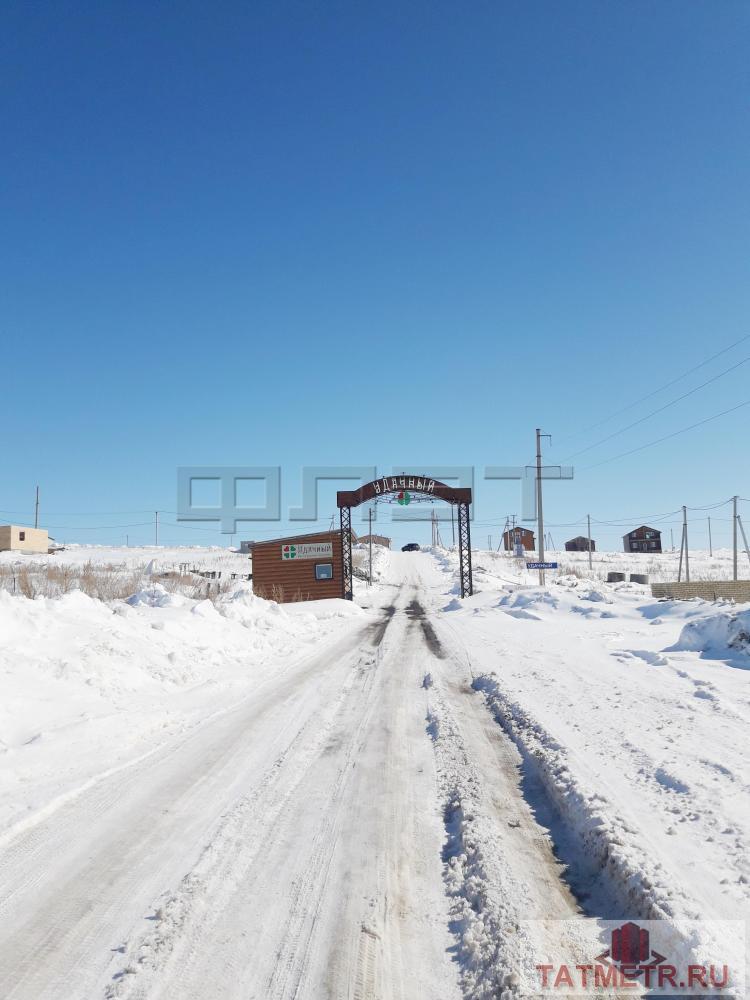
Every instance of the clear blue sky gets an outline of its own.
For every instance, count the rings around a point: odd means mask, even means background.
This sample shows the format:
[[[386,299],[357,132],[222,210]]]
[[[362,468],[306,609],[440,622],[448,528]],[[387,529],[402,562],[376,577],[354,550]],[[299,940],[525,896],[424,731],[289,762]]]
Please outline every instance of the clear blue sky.
[[[282,465],[282,509],[299,504],[299,467],[304,464],[475,464],[478,471],[476,540],[519,506],[517,486],[481,483],[484,465],[528,462],[537,425],[554,435],[550,460],[564,459],[750,355],[750,339],[659,395],[614,418],[613,413],[750,332],[748,62],[749,6],[737,0],[409,3],[11,3],[0,11],[0,66],[3,387],[0,410],[6,431],[0,504],[5,520],[28,521],[36,482],[42,486],[42,521],[67,540],[120,542],[128,529],[83,530],[149,520],[128,512],[175,509],[177,465]],[[747,453],[750,407],[650,449],[585,472],[592,465],[750,398],[750,363],[574,461],[576,480],[548,488],[547,519],[564,524],[590,511],[602,519],[664,511],[750,493]],[[223,540],[219,534],[168,525],[163,541]],[[129,528],[131,542],[151,540],[149,527]],[[320,505],[328,517],[333,492]]]

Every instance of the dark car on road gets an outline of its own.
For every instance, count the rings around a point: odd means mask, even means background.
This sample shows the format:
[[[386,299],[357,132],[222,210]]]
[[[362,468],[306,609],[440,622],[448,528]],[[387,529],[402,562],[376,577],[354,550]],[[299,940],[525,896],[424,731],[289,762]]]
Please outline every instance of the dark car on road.
[[[418,543],[414,542],[405,544],[402,548],[402,552],[420,551],[420,547]]]

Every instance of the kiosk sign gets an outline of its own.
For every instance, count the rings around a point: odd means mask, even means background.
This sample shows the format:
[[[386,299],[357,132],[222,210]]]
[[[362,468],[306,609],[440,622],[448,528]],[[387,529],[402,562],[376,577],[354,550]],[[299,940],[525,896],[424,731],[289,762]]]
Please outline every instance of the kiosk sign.
[[[281,554],[283,560],[299,559],[306,559],[331,558],[333,554],[332,542],[309,543],[289,543],[281,546]]]

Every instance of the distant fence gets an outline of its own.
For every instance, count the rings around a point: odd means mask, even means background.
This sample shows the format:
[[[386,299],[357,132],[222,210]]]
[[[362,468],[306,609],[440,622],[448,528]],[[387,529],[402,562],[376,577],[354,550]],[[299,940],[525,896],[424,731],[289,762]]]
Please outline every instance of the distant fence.
[[[651,585],[652,595],[656,598],[664,598],[681,599],[700,598],[711,601],[720,600],[733,600],[739,602],[750,602],[750,580],[739,580],[737,581],[706,581],[655,583]]]

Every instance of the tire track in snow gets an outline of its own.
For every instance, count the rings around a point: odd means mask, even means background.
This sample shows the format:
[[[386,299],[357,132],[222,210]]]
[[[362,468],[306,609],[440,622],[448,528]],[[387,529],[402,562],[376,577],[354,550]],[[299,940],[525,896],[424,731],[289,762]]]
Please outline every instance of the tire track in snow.
[[[59,1000],[63,997],[93,996],[123,941],[111,938],[136,922],[147,904],[149,887],[161,887],[182,867],[181,855],[191,856],[223,811],[256,779],[247,764],[263,769],[312,711],[304,692],[313,692],[322,684],[335,687],[337,677],[346,671],[347,658],[363,643],[360,629],[312,656],[304,657],[271,688],[263,684],[255,701],[245,701],[209,724],[168,743],[158,756],[101,782],[16,839],[3,857],[2,882],[5,927],[0,946],[0,995],[6,1000]],[[329,660],[332,656],[337,666],[332,671]]]
[[[223,817],[202,851],[197,863],[184,877],[179,886],[156,901],[153,907],[153,927],[134,940],[128,948],[125,963],[105,993],[106,1000],[134,1000],[161,995],[166,983],[166,996],[171,994],[174,977],[183,978],[176,965],[202,959],[202,939],[207,939],[239,888],[261,861],[266,846],[283,826],[299,792],[309,783],[311,773],[320,763],[341,712],[356,682],[357,673],[352,669],[349,683],[340,689],[339,696],[327,706],[325,718],[313,714],[296,733],[251,794],[243,798]],[[297,886],[296,904],[303,909],[309,899],[310,887],[324,860],[326,823],[316,837],[306,876]],[[187,998],[196,995],[188,982],[180,990],[180,996]],[[236,977],[242,977],[243,968],[226,967]],[[289,913],[290,934],[294,916]],[[284,967],[285,957],[280,954],[278,959]],[[286,963],[289,968],[293,963],[291,956]],[[279,977],[285,983],[286,977],[280,972]]]
[[[455,668],[465,657],[451,647],[445,664],[436,663],[428,681],[429,705],[426,729],[434,747],[444,808],[445,842],[444,855],[446,891],[452,902],[452,931],[456,939],[462,989],[468,1000],[514,1000],[521,992],[522,973],[532,974],[531,966],[520,967],[522,947],[528,963],[534,955],[565,962],[585,962],[596,950],[596,935],[590,924],[579,919],[582,915],[554,852],[550,835],[536,820],[521,786],[521,759],[517,750],[498,727],[472,687],[455,679]]]
[[[291,907],[276,966],[268,983],[268,1000],[281,1000],[298,997],[304,981],[318,916],[326,896],[326,887],[341,828],[341,811],[346,784],[351,778],[354,763],[362,748],[363,736],[373,711],[372,692],[374,688],[374,670],[366,673],[366,684],[363,692],[365,704],[355,731],[349,737],[346,753],[327,796],[332,808],[315,834],[312,854],[305,873],[299,881]],[[374,656],[369,665],[375,666]]]

